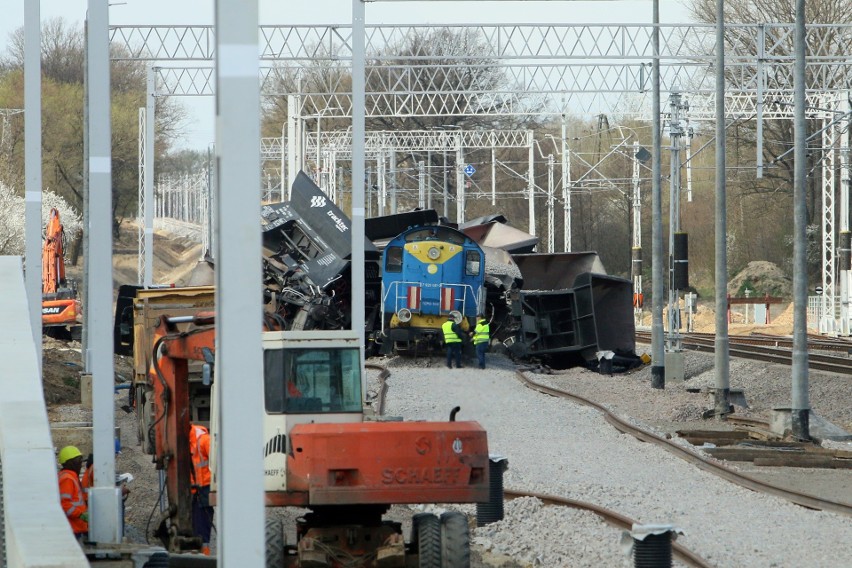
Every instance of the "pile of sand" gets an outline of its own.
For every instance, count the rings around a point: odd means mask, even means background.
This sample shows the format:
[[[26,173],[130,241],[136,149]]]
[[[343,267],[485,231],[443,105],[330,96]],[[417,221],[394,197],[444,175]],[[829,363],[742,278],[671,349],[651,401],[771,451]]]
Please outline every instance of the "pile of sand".
[[[732,296],[744,296],[742,290],[748,289],[751,297],[767,295],[777,297],[788,298],[792,297],[792,281],[776,264],[766,261],[752,261],[728,282],[728,293]]]
[[[153,266],[153,283],[183,285],[203,254],[202,245],[195,240],[160,229],[154,231]],[[122,222],[120,237],[114,244],[113,273],[116,285],[138,282],[138,225],[134,220]]]

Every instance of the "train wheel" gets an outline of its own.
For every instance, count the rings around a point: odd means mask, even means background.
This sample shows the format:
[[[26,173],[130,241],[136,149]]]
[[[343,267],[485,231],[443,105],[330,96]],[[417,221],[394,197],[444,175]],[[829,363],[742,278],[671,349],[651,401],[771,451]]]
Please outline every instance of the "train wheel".
[[[266,568],[283,568],[285,565],[285,554],[286,544],[283,523],[281,519],[266,519],[265,526],[265,530]]]
[[[441,551],[442,547],[441,528],[441,523],[439,519],[436,515],[428,513],[421,513],[416,515],[412,519],[412,547],[418,554],[418,568],[442,568]]]
[[[461,512],[451,511],[441,514],[441,530],[442,568],[470,568],[470,538],[468,520]]]

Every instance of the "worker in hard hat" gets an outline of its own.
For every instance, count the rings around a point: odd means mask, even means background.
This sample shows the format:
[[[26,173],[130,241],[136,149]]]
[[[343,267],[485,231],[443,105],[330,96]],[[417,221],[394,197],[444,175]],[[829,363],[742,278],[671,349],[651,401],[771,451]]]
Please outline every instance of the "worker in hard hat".
[[[76,446],[66,446],[61,449],[58,456],[58,461],[61,466],[59,474],[59,489],[61,506],[67,517],[75,536],[82,541],[88,538],[88,522],[89,518],[85,494],[80,481],[80,472],[83,462],[83,455]]]
[[[455,320],[454,316],[451,314],[447,316],[447,321],[442,326],[443,338],[447,351],[446,360],[448,368],[452,368],[452,363],[455,359],[457,368],[462,368],[462,341],[464,336],[464,332],[460,325]]]
[[[193,466],[192,473],[192,515],[193,531],[202,541],[202,552],[208,556],[210,552],[209,547],[212,530],[213,510],[209,503],[211,476],[209,465],[210,439],[208,430],[203,426],[191,423],[189,441]]]

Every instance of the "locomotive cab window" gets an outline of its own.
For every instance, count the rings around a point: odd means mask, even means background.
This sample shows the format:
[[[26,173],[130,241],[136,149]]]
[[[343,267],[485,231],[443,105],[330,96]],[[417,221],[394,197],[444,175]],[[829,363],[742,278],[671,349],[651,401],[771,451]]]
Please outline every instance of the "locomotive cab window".
[[[386,252],[386,257],[385,270],[388,272],[402,272],[402,259],[403,249],[400,247],[389,247]]]
[[[264,384],[266,412],[270,414],[291,413],[352,412],[361,412],[361,381],[358,349],[323,348],[319,349],[268,349],[264,351]]]
[[[405,237],[405,242],[417,242],[431,240],[446,242],[452,244],[460,245],[464,243],[465,238],[464,234],[458,232],[452,229],[440,226],[430,226],[408,233]]]
[[[473,276],[477,276],[480,272],[481,260],[481,256],[479,252],[474,250],[468,250],[466,254],[465,271],[466,275]]]

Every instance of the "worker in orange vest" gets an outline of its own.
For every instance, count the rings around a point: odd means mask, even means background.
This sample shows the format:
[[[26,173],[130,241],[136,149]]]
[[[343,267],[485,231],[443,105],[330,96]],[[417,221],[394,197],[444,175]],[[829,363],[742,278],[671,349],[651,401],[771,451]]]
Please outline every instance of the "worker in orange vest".
[[[75,536],[82,541],[88,538],[88,512],[85,494],[80,479],[80,472],[83,461],[83,455],[76,446],[66,446],[61,449],[58,456],[58,461],[61,466],[58,478],[61,506],[67,517]]]
[[[93,454],[89,454],[86,460],[86,469],[82,478],[82,486],[85,492],[87,502],[89,492],[88,490],[94,486]],[[130,491],[126,484],[122,484],[121,488],[122,492],[122,498],[126,501],[128,494],[129,496]]]
[[[211,476],[209,465],[210,439],[208,430],[202,426],[191,423],[189,440],[193,465],[192,502],[192,517],[194,533],[202,539],[202,553],[209,555],[209,546],[212,529],[213,509],[209,503]]]
[[[87,502],[88,500],[89,489],[94,486],[93,456],[94,455],[90,453],[86,459],[86,467],[85,471],[83,475],[81,484],[85,494]]]

